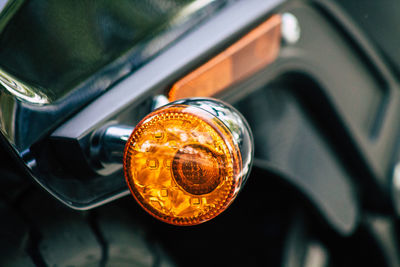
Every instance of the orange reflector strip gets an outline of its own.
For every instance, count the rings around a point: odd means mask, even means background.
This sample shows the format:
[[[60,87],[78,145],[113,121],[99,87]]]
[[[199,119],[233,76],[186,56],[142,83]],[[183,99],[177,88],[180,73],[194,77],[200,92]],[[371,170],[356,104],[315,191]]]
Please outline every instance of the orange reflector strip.
[[[275,15],[251,31],[225,50],[195,70],[176,82],[169,91],[169,100],[174,101],[180,99],[191,97],[205,97],[215,95],[233,84],[250,76],[266,66],[275,60],[278,54],[280,46],[280,33],[281,15]]]

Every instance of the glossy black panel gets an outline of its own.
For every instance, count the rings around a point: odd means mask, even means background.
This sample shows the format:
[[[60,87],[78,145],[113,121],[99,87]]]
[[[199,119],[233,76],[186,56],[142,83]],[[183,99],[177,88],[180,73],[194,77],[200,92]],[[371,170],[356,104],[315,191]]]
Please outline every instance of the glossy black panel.
[[[0,94],[0,111],[1,131],[15,148],[20,152],[26,149],[71,114],[107,89],[123,77],[131,73],[189,30],[199,24],[200,21],[216,12],[227,0],[145,0],[100,1],[80,0],[69,1],[55,0],[46,1],[38,0],[30,1],[11,1],[4,7],[0,17]]]
[[[142,43],[155,37],[175,24],[174,20],[179,19],[185,10],[195,0],[167,1],[149,1],[137,0],[103,1],[75,0],[64,1],[56,0],[45,1],[41,0],[26,1],[9,21],[0,36],[0,65],[3,69],[24,82],[38,86],[51,102],[58,99],[74,89],[81,82],[104,66],[131,49],[130,52],[142,50],[142,52],[130,60],[139,65],[150,51],[144,51]]]

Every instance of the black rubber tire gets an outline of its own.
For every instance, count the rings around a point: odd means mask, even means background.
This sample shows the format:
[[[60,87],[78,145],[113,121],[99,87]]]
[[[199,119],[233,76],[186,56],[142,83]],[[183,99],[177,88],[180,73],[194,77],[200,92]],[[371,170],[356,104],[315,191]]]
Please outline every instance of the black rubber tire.
[[[11,267],[50,266],[54,267],[89,266],[175,266],[164,250],[156,243],[143,223],[136,217],[132,216],[135,212],[135,203],[131,200],[123,199],[88,212],[74,211],[61,204],[46,193],[31,185],[20,193],[9,196],[5,194],[0,195],[0,261],[0,266]],[[2,181],[6,180],[5,176],[1,176]],[[11,174],[7,174],[9,179]]]

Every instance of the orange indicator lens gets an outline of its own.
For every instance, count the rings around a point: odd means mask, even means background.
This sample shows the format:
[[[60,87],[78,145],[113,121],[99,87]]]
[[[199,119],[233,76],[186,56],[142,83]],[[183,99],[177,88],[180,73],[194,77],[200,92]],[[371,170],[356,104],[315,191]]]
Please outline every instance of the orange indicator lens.
[[[137,126],[131,135],[126,145],[124,157],[124,168],[126,179],[132,194],[143,208],[153,216],[167,223],[178,225],[194,225],[210,220],[226,209],[237,194],[241,185],[242,177],[240,176],[242,165],[240,152],[228,128],[218,119],[209,113],[197,107],[185,105],[171,105],[155,111],[143,119]]]
[[[191,97],[200,97],[213,96],[219,93],[226,88],[252,75],[275,60],[278,54],[280,46],[280,33],[281,15],[275,15],[251,31],[225,50],[175,83],[170,90],[168,96],[170,101]]]

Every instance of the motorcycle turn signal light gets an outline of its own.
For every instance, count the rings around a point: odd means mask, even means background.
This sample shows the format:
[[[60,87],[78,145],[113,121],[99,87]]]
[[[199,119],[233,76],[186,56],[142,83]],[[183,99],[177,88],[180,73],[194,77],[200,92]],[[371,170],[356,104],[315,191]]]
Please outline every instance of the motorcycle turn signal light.
[[[123,160],[123,164],[126,181],[132,194],[139,204],[150,214],[160,220],[173,225],[195,225],[209,220],[215,217],[225,210],[234,200],[248,176],[252,161],[253,153],[253,142],[251,132],[247,123],[240,113],[229,105],[214,99],[185,99],[174,102],[158,109],[147,115],[134,129],[126,143]]]

